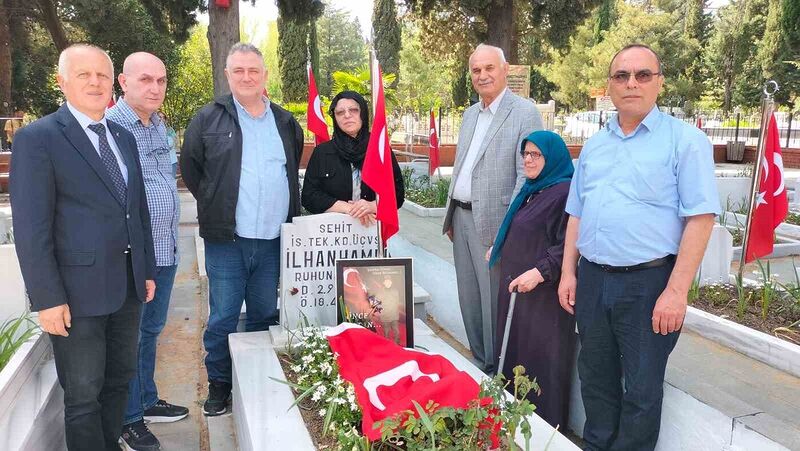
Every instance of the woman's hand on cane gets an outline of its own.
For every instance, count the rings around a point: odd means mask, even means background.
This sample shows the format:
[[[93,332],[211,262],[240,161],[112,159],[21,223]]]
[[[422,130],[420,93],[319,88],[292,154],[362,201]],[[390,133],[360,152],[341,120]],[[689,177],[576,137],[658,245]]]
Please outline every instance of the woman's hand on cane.
[[[517,292],[525,293],[529,292],[536,288],[540,283],[544,282],[544,279],[540,272],[536,267],[520,275],[509,284],[509,292],[513,292],[516,288]]]

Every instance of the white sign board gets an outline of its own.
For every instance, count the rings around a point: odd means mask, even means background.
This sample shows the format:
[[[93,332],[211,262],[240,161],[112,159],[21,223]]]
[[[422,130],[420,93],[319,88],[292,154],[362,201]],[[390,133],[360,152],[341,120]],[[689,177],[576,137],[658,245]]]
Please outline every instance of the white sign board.
[[[296,217],[291,224],[283,224],[281,231],[281,272],[280,276],[281,324],[287,330],[295,330],[305,316],[311,325],[328,326],[336,325],[338,306],[336,296],[336,285],[335,264],[337,259],[379,258],[377,226],[365,227],[357,220],[347,215],[339,213],[324,213],[316,215]]]
[[[601,111],[611,111],[616,109],[611,99],[611,96],[601,96],[596,98],[596,110]]]

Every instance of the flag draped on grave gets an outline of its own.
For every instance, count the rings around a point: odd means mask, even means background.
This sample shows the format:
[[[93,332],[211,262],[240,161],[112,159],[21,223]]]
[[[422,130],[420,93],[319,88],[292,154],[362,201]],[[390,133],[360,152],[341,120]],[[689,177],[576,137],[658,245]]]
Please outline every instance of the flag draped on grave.
[[[440,405],[466,409],[469,402],[478,398],[481,388],[467,373],[459,370],[447,359],[439,355],[403,348],[386,338],[353,323],[343,323],[338,326],[328,329],[325,333],[332,350],[335,354],[341,377],[353,384],[357,401],[363,413],[362,428],[363,434],[371,440],[378,440],[381,436],[380,427],[376,428],[376,423],[408,410],[416,411],[412,400],[425,407],[429,399]]]
[[[774,114],[771,114],[766,132],[761,174],[759,186],[756,193],[756,200],[750,229],[745,261],[749,262],[772,253],[774,241],[774,231],[783,221],[786,217],[788,212],[788,202],[784,179],[782,155],[779,143],[779,134]]]
[[[309,64],[307,67],[309,94],[308,92],[307,115],[307,129],[315,135],[315,144],[319,145],[330,140],[328,130],[321,107],[321,103],[311,66]]]

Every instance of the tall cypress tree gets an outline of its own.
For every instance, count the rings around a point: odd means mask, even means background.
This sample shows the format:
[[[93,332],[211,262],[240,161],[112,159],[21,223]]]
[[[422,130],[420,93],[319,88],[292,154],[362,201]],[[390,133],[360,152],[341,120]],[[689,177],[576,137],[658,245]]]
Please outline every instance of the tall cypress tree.
[[[599,7],[597,20],[595,24],[594,35],[594,40],[596,44],[602,41],[602,31],[608,30],[611,26],[613,22],[614,6],[615,0],[603,0],[603,2]]]
[[[401,30],[397,18],[397,10],[394,0],[375,0],[373,11],[373,39],[377,57],[382,67],[384,73],[392,73],[398,75],[392,86],[396,86],[399,80],[400,59],[399,54],[401,47]]]
[[[312,22],[322,14],[324,6],[320,0],[278,0],[279,17],[277,22],[279,37],[278,55],[282,84],[283,102],[301,102],[307,98],[307,79],[306,70],[309,54],[309,36]]]

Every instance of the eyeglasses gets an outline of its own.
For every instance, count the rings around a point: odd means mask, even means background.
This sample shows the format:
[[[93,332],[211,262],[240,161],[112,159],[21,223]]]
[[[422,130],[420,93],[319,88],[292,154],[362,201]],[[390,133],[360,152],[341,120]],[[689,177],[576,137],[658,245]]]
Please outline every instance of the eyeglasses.
[[[359,115],[360,113],[360,108],[354,107],[350,107],[352,108],[335,109],[334,112],[335,116],[339,117],[343,117],[347,115],[348,113],[351,115]]]
[[[643,70],[632,73],[625,71],[620,71],[613,74],[609,76],[612,81],[618,84],[623,84],[627,83],[632,74],[638,83],[648,83],[652,80],[654,76],[661,75],[663,74],[660,72],[653,72],[649,70]]]
[[[534,151],[524,151],[522,155],[523,156],[523,160],[529,157],[533,160],[531,161],[537,161],[543,157],[542,153]]]

